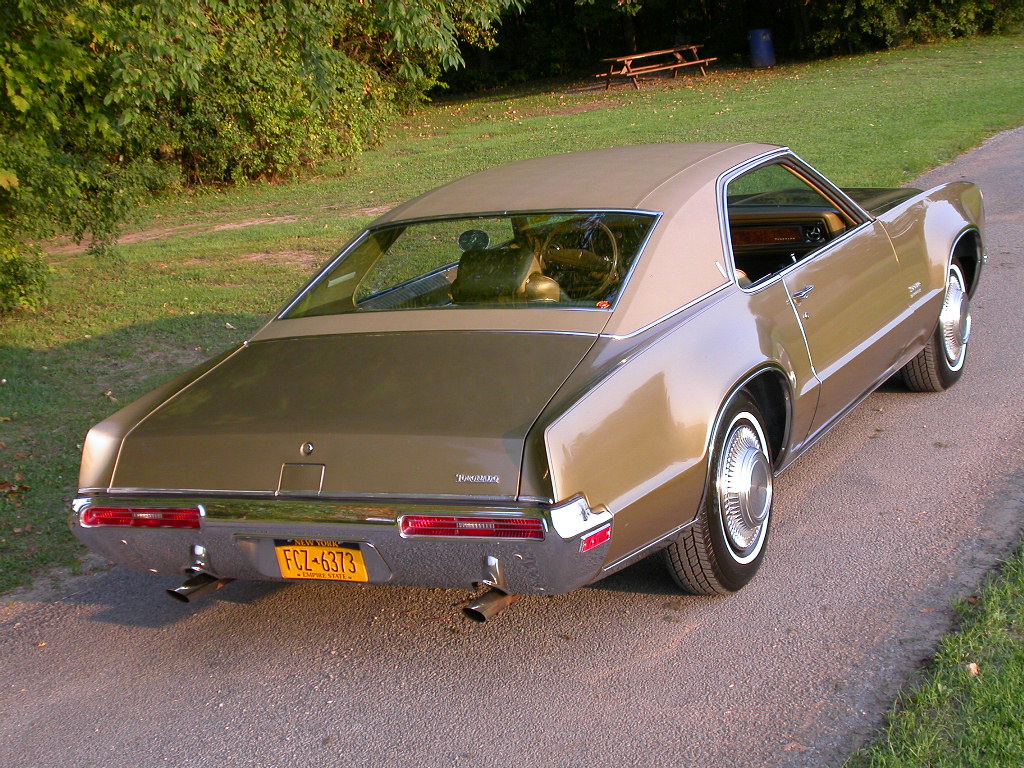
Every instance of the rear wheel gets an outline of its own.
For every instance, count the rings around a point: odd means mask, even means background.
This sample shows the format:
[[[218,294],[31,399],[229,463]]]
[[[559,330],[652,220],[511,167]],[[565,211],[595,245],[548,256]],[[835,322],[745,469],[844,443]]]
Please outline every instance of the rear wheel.
[[[771,458],[762,415],[751,397],[742,391],[732,399],[721,414],[712,448],[711,463],[704,503],[696,521],[664,551],[665,562],[674,579],[684,590],[693,594],[724,594],[737,591],[750,581],[760,567],[768,534],[773,492],[773,476]]]
[[[901,370],[901,378],[910,390],[936,392],[945,390],[958,381],[963,372],[971,330],[970,302],[962,269],[958,261],[954,258],[949,269],[945,294],[936,329],[923,350]]]

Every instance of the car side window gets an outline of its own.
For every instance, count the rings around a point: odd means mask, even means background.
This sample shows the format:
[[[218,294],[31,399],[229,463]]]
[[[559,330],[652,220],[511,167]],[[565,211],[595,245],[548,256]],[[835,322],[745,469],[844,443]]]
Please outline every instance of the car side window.
[[[831,200],[787,165],[777,163],[758,168],[729,182],[726,193],[730,239],[738,282],[742,285],[757,283],[808,257],[846,230],[852,223],[848,216]]]

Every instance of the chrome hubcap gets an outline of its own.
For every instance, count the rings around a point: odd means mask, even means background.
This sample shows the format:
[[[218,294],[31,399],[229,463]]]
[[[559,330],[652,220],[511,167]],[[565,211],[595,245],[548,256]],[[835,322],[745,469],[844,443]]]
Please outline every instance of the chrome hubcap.
[[[755,428],[746,422],[737,424],[734,420],[734,426],[726,441],[718,469],[717,488],[724,531],[729,544],[741,562],[756,555],[771,506],[773,485],[771,466],[766,454],[763,438]]]
[[[939,320],[943,343],[943,350],[951,370],[957,370],[962,366],[971,330],[971,321],[969,297],[965,291],[963,277],[955,265],[950,272],[949,279]]]

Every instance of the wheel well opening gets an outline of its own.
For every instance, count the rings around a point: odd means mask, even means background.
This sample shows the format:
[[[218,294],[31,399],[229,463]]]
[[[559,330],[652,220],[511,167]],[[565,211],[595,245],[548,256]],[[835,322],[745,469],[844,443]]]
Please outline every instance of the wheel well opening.
[[[765,371],[747,382],[745,388],[757,404],[765,421],[765,427],[772,454],[771,458],[773,465],[778,466],[785,446],[789,418],[788,397],[788,390],[781,373],[773,371]]]
[[[978,266],[981,260],[981,243],[979,233],[975,230],[970,230],[962,235],[956,243],[952,255],[960,262],[968,288],[968,295],[973,295],[976,285]]]

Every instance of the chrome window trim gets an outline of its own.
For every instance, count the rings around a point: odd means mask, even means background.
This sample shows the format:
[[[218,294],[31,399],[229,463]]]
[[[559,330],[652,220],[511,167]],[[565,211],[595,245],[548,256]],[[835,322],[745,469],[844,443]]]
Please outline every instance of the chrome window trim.
[[[432,216],[394,219],[378,224],[372,224],[366,228],[367,233],[395,226],[438,221],[501,217],[520,215],[524,216],[554,214],[591,214],[598,213],[646,215],[660,217],[664,212],[647,209],[614,207],[612,208],[564,208],[542,209],[514,209],[490,211],[484,211],[450,214],[441,214]]]
[[[782,147],[746,161],[721,174],[716,181],[716,193],[720,234],[731,283],[735,284],[745,293],[752,295],[782,279],[796,267],[809,262],[862,230],[865,226],[873,223],[875,219],[840,189],[809,164],[800,158],[787,147]],[[855,224],[808,256],[749,286],[739,286],[736,274],[735,260],[728,221],[727,186],[736,179],[765,166],[788,164],[801,175],[814,181],[808,185],[820,187],[818,191],[854,220]],[[783,159],[790,162],[778,162]]]
[[[631,279],[639,264],[644,257],[648,245],[652,236],[664,216],[664,212],[644,211],[632,211],[638,213],[644,213],[653,216],[653,221],[644,240],[639,246],[635,257],[629,269],[622,279],[620,287],[610,308],[602,311],[608,312],[609,321],[612,314],[618,305],[621,298],[628,289]],[[623,213],[629,211],[608,211],[618,213]]]
[[[372,228],[366,228],[339,250],[337,254],[327,262],[320,270],[316,271],[299,292],[286,304],[284,308],[274,315],[270,322],[286,319],[284,316],[297,304],[302,300],[305,296],[320,280],[322,276],[331,270],[353,250],[361,244],[372,232]]]
[[[285,317],[321,279],[323,275],[330,271],[369,236],[378,231],[392,227],[449,220],[466,220],[495,217],[569,214],[624,214],[653,217],[653,222],[645,238],[639,247],[630,269],[623,278],[621,286],[611,307],[604,309],[596,307],[556,307],[560,310],[571,310],[611,313],[628,285],[631,277],[642,257],[652,235],[664,215],[664,212],[645,209],[613,208],[571,208],[567,209],[537,209],[496,211],[450,214],[405,219],[401,218],[366,227],[311,277],[298,293],[280,311],[273,315],[269,323],[290,319],[303,319]]]

